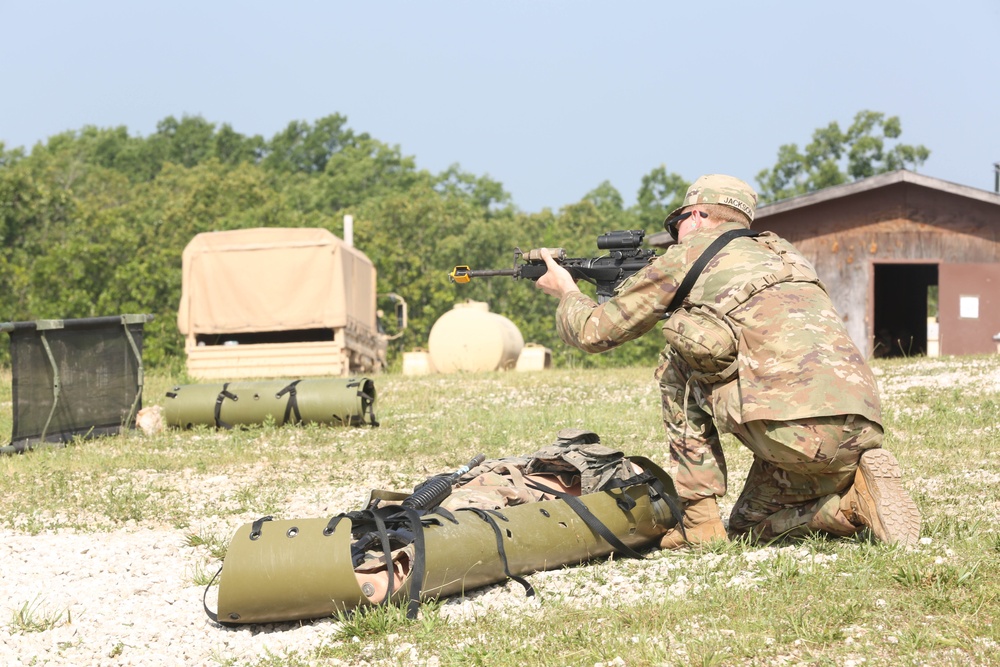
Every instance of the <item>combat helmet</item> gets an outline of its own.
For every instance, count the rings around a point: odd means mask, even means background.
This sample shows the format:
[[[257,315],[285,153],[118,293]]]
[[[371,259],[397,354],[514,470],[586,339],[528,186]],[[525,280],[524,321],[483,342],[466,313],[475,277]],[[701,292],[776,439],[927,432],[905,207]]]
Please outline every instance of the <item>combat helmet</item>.
[[[664,222],[666,229],[666,221],[673,217],[683,208],[698,204],[718,204],[731,207],[745,214],[752,224],[755,214],[757,199],[757,193],[749,184],[735,177],[721,174],[711,174],[701,176],[689,187],[681,204],[669,213]]]

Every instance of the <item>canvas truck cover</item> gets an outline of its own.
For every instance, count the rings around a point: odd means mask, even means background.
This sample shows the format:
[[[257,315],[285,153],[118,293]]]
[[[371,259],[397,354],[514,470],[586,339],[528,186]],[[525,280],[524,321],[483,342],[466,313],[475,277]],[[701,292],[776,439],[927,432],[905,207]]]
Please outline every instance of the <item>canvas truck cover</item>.
[[[360,251],[350,246],[327,230],[316,228],[256,228],[197,234],[187,245],[182,256],[182,290],[177,327],[188,339],[200,334],[229,334],[326,328],[356,328],[374,335],[376,331],[376,271],[370,260]]]

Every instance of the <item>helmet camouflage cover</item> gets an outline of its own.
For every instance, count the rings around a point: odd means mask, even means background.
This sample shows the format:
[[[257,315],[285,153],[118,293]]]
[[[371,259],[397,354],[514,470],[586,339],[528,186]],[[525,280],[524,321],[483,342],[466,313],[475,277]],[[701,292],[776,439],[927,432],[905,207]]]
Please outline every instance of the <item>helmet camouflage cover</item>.
[[[732,176],[717,174],[700,176],[688,189],[681,205],[670,212],[667,219],[672,217],[685,207],[700,204],[718,204],[732,207],[746,214],[751,223],[754,219],[757,200],[757,194],[751,186],[745,182]]]

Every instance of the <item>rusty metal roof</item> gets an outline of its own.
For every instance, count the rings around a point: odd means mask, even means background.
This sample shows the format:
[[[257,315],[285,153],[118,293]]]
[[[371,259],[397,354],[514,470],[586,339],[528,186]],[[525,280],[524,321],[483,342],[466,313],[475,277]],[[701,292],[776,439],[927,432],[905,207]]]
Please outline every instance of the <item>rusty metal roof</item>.
[[[962,185],[904,170],[897,170],[844,184],[793,197],[760,207],[757,211],[755,220],[774,214],[788,211],[900,183],[907,183],[985,202],[1000,205],[1000,195],[989,191]]]

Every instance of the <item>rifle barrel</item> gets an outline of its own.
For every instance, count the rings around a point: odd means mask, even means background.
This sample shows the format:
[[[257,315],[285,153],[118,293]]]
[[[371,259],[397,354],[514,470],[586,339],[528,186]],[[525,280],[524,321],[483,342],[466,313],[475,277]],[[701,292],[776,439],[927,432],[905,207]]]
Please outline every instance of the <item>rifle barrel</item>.
[[[510,276],[515,275],[519,271],[516,269],[487,269],[483,270],[470,270],[466,273],[471,277],[481,277],[504,276]]]
[[[462,284],[469,282],[471,278],[476,277],[507,276],[516,276],[520,269],[499,269],[473,270],[466,266],[456,266],[449,275],[451,282]]]

